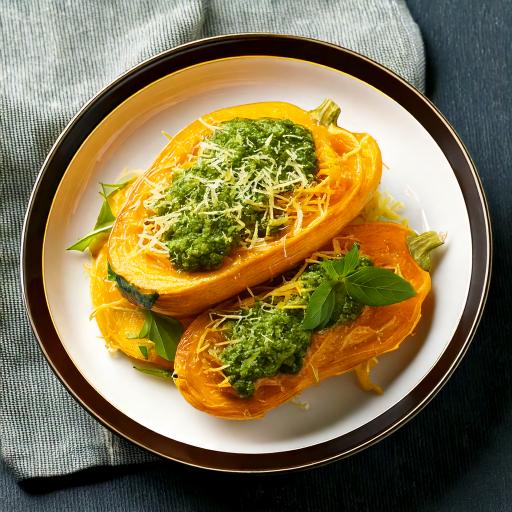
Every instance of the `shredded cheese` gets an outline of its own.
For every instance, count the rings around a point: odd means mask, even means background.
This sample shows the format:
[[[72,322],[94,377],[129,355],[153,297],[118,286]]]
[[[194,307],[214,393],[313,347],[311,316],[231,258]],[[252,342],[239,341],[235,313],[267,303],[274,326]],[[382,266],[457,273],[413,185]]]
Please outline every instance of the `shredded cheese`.
[[[370,373],[373,367],[378,363],[378,359],[374,357],[361,364],[354,368],[354,371],[358,380],[359,384],[364,391],[372,391],[379,395],[383,393],[383,389],[378,385],[373,382],[371,378]]]
[[[240,164],[234,167],[232,163],[233,151],[206,138],[199,142],[181,164],[171,166],[168,178],[156,183],[144,178],[150,192],[143,202],[147,214],[138,242],[139,249],[157,254],[168,254],[167,248],[162,242],[163,236],[190,207],[161,215],[155,213],[156,204],[165,205],[165,198],[172,181],[172,175],[177,171],[186,172],[187,179],[196,180],[204,186],[206,190],[202,199],[194,206],[194,211],[214,218],[228,216],[235,219],[243,233],[241,247],[251,249],[263,245],[283,235],[295,236],[304,228],[326,216],[333,192],[333,177],[324,168],[325,164],[332,168],[333,155],[319,167],[316,180],[309,182],[304,170],[304,166],[297,159],[297,152],[286,148],[286,153],[289,157],[284,166],[280,168],[277,159],[255,147],[254,153],[243,158]],[[244,205],[249,205],[262,213],[262,222],[266,222],[268,226],[264,237],[258,236],[258,225],[249,230],[242,219]],[[226,182],[236,183],[236,206],[229,208],[219,208],[218,190]],[[224,169],[223,177],[215,179],[207,179],[193,174],[193,170],[187,170],[201,159],[206,159],[209,165],[219,170]],[[199,122],[211,131],[220,130],[219,126],[211,125],[200,117]],[[337,159],[345,160],[360,150],[360,145]],[[285,166],[288,180],[280,181],[277,177],[282,175]],[[285,229],[272,234],[272,227],[282,225]],[[253,198],[261,195],[267,199],[263,202],[255,202]],[[273,139],[272,133],[266,140],[263,146],[268,147]],[[253,160],[263,164],[254,171]],[[276,214],[284,218],[274,225]],[[247,138],[245,142],[248,147],[255,145]],[[301,138],[296,135],[288,134],[286,138]],[[289,193],[290,186],[294,190]]]

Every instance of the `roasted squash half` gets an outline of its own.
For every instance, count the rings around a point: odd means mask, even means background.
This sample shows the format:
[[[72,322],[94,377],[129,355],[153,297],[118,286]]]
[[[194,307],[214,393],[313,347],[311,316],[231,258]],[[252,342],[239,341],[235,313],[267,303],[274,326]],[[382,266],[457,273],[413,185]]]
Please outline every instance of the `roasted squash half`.
[[[211,312],[203,313],[188,327],[179,344],[175,359],[176,385],[187,401],[200,410],[221,418],[239,420],[244,420],[262,417],[270,410],[289,400],[302,390],[325,379],[351,370],[379,355],[395,350],[414,330],[421,316],[421,306],[431,287],[430,274],[421,268],[409,251],[407,240],[411,233],[410,229],[397,224],[376,222],[345,227],[332,241],[330,250],[339,253],[345,253],[355,243],[359,244],[361,253],[371,258],[376,266],[393,269],[411,284],[416,293],[413,297],[393,305],[377,307],[365,306],[360,316],[353,322],[335,325],[313,333],[300,371],[295,374],[279,374],[271,378],[263,378],[257,381],[255,393],[249,398],[241,398],[235,394],[223,372],[219,370],[219,361],[211,355],[211,348],[224,342],[223,331],[208,329],[212,325]],[[249,298],[244,303],[249,303],[255,299]]]
[[[244,105],[216,111],[195,121],[173,137],[146,173],[136,181],[120,214],[117,218],[108,242],[108,259],[112,269],[118,277],[118,284],[124,295],[134,303],[161,313],[178,317],[192,315],[291,268],[329,240],[361,211],[376,189],[380,181],[382,166],[380,150],[375,140],[368,134],[350,132],[335,125],[340,110],[329,101],[315,111],[308,112],[288,103],[273,102]],[[174,167],[187,167],[195,157],[198,145],[218,124],[235,118],[252,119],[272,118],[289,120],[310,130],[313,136],[318,165],[317,181],[307,192],[298,190],[296,201],[304,206],[295,216],[293,223],[280,231],[278,236],[254,247],[235,249],[216,270],[189,272],[179,271],[174,267],[165,251],[157,252],[143,240],[144,225],[152,213],[147,207],[147,200],[154,192],[155,183],[171,185]]]

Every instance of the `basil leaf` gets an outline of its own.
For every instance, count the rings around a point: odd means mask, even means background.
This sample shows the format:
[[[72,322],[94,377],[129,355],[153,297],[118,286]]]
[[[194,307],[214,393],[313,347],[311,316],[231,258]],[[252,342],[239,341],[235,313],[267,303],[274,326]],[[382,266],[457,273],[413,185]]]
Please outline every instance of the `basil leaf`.
[[[122,181],[117,182],[112,184],[104,183],[100,183],[102,188],[103,196],[109,197],[119,190],[123,189],[127,185],[131,183],[137,178],[137,174],[133,174],[128,176]]]
[[[359,252],[359,248],[357,244],[353,244],[353,246],[349,252],[342,258],[334,260],[331,260],[335,271],[337,272],[339,278],[343,278],[355,271],[359,263],[360,259]]]
[[[135,179],[135,176],[116,184],[108,184],[100,183],[101,189],[100,195],[103,197],[103,202],[95,224],[93,230],[85,235],[67,249],[68,250],[84,251],[88,248],[90,248],[98,241],[111,231],[113,226],[115,219],[108,201],[108,199]]]
[[[358,244],[354,243],[350,251],[344,256],[343,260],[344,266],[343,277],[347,276],[353,272],[354,272],[358,265],[360,260],[359,248]]]
[[[96,229],[101,226],[110,224],[111,227],[115,219],[110,206],[108,202],[108,196],[101,194],[104,198],[104,200],[99,213],[94,229]]]
[[[147,361],[149,353],[147,347],[143,345],[140,345],[138,346],[139,350],[143,356]]]
[[[326,260],[321,263],[322,268],[324,269],[328,276],[328,277],[334,281],[338,280],[341,277],[338,272],[335,266],[336,261],[332,260]]]
[[[151,315],[152,319],[148,335],[148,338],[155,343],[155,347],[157,354],[167,360],[172,361],[174,358],[181,333],[181,326],[177,320],[173,319],[167,319],[146,311],[146,316]]]
[[[159,356],[169,361],[173,361],[182,332],[182,327],[179,321],[171,317],[165,317],[144,309],[145,320],[140,332],[135,338],[138,339],[147,338],[155,343],[155,350]]]
[[[335,307],[336,299],[335,292],[333,287],[328,294],[324,303],[322,307],[321,316],[323,317],[323,321],[318,325],[317,329],[322,329],[326,327],[329,323],[331,319]]]
[[[391,271],[380,267],[364,267],[344,278],[344,283],[348,294],[355,300],[363,304],[371,306],[382,306],[397,303],[413,297],[416,293],[410,283]]]
[[[335,285],[336,284],[328,281],[323,281],[316,289],[311,296],[309,300],[304,319],[302,323],[302,327],[307,330],[312,330],[328,322],[332,313],[332,308],[330,311],[329,318],[326,320],[325,318],[330,308],[330,303],[332,295],[331,293]],[[327,304],[325,307],[324,305],[327,300]]]
[[[135,366],[133,366],[133,368],[140,372],[156,377],[158,377],[168,379],[173,379],[173,371],[160,368],[150,368]]]
[[[96,241],[105,236],[109,233],[113,225],[113,221],[112,223],[104,225],[100,228],[96,228],[92,231],[81,238],[71,246],[66,249],[68,250],[74,250],[83,252],[89,247]]]
[[[137,339],[148,338],[149,340],[149,335],[151,328],[152,320],[152,316],[151,314],[147,315],[145,310],[144,312],[145,316],[145,320],[140,332],[136,338]]]

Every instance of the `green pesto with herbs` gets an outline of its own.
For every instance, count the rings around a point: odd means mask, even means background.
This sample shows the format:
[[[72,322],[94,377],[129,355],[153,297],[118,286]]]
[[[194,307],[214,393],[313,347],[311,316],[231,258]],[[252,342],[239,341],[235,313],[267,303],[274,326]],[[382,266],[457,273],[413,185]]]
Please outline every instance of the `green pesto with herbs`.
[[[356,320],[360,315],[363,309],[364,304],[353,299],[347,292],[341,282],[333,287],[334,301],[333,311],[322,327],[329,327],[337,323],[346,323]],[[304,291],[302,296],[296,296],[295,301],[302,304],[307,305],[312,294],[320,285],[328,277],[325,268],[322,264],[313,264],[301,275],[301,286]],[[372,261],[366,257],[361,257],[355,270],[373,265]]]
[[[220,353],[220,358],[223,364],[230,364],[225,371],[229,377],[231,384],[240,397],[249,397],[255,392],[255,383],[259,378],[270,377],[279,373],[296,373],[302,368],[303,358],[310,344],[311,332],[302,328],[303,313],[299,314],[294,310],[279,309],[263,302],[256,302],[253,306],[240,312],[242,316],[241,320],[229,323],[227,327],[229,339],[232,343]]]
[[[282,199],[299,186],[306,187],[314,181],[317,168],[317,161],[313,137],[310,130],[289,120],[271,119],[247,119],[237,118],[223,123],[215,127],[214,133],[199,144],[199,157],[191,167],[174,169],[172,184],[163,197],[154,206],[157,216],[167,219],[168,227],[162,239],[169,251],[170,258],[176,268],[187,271],[211,270],[219,267],[232,250],[248,244],[257,237],[265,237],[277,233],[288,221]]]
[[[304,327],[305,310],[295,306],[307,306],[313,293],[329,277],[323,263],[311,264],[300,277],[301,294],[292,295],[287,302],[296,308],[279,308],[268,302],[258,301],[252,306],[239,312],[241,318],[236,321],[231,321],[226,324],[226,337],[232,342],[218,355],[223,365],[229,365],[224,371],[239,396],[244,398],[249,397],[254,393],[256,380],[265,377],[271,377],[280,373],[293,374],[299,372],[303,365],[303,360],[310,343],[312,331],[331,326],[338,323],[346,323],[355,320],[362,312],[364,305],[350,297],[341,282],[334,286],[334,305],[331,313],[325,323],[312,329]],[[371,266],[372,262],[367,257],[360,257],[353,270],[354,272],[362,268]],[[345,258],[341,257],[336,259],[340,262]]]

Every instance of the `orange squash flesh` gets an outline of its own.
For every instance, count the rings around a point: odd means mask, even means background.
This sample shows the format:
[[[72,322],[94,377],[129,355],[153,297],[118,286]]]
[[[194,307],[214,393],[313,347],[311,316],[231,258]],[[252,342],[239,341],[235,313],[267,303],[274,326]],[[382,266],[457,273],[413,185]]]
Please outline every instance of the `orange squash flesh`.
[[[421,305],[430,290],[431,282],[429,273],[421,269],[409,252],[405,239],[412,231],[398,224],[376,222],[345,227],[333,241],[341,247],[342,253],[350,249],[355,241],[359,244],[361,253],[370,257],[375,265],[394,269],[412,284],[416,292],[415,296],[403,302],[384,307],[365,307],[360,317],[354,322],[338,325],[314,333],[300,373],[294,375],[280,374],[274,377],[261,379],[256,383],[256,391],[250,399],[239,398],[231,387],[218,387],[224,376],[219,371],[211,371],[220,364],[208,354],[208,350],[198,350],[198,347],[210,346],[223,340],[222,332],[212,332],[203,336],[210,321],[208,312],[202,314],[191,324],[182,337],[175,358],[176,385],[187,401],[200,410],[224,419],[243,420],[262,417],[270,410],[287,401],[302,390],[327,378],[347,372],[374,357],[396,349],[414,330],[421,316]]]
[[[155,351],[153,342],[146,339],[135,339],[130,337],[138,334],[141,330],[145,320],[143,311],[122,296],[115,283],[107,279],[107,248],[105,244],[99,251],[93,261],[91,272],[91,278],[90,287],[94,310],[94,317],[109,348],[118,349],[131,358],[142,361],[155,364],[159,366],[172,368],[172,363],[158,356]],[[149,352],[146,360],[138,346],[145,346]]]
[[[133,359],[167,368],[172,368],[172,363],[158,356],[154,348],[154,343],[147,339],[135,339],[128,337],[138,334],[141,330],[145,320],[144,312],[122,296],[115,283],[107,279],[107,248],[106,239],[94,249],[92,265],[90,271],[90,292],[94,310],[93,315],[108,347],[112,349],[117,349]],[[118,214],[126,200],[131,184],[118,191],[108,199],[114,217]],[[138,347],[145,346],[149,352],[147,360]]]
[[[143,294],[158,293],[158,298],[152,307],[154,311],[178,317],[195,314],[244,290],[291,268],[330,240],[332,236],[358,215],[377,187],[380,181],[382,166],[380,150],[374,139],[366,134],[358,134],[333,126],[327,128],[316,123],[309,113],[291,104],[274,102],[245,105],[224,109],[207,115],[191,124],[172,138],[147,172],[133,186],[128,199],[116,221],[110,236],[108,246],[108,259],[113,270]],[[296,233],[284,231],[280,238],[250,249],[242,248],[235,250],[217,270],[204,272],[185,272],[175,270],[167,254],[159,254],[142,249],[138,244],[144,221],[148,214],[143,202],[151,195],[152,183],[171,182],[173,168],[185,164],[199,142],[212,132],[208,125],[215,125],[236,117],[289,119],[310,129],[313,135],[319,166],[318,178],[329,177],[329,199],[325,213],[305,213],[302,228]]]

